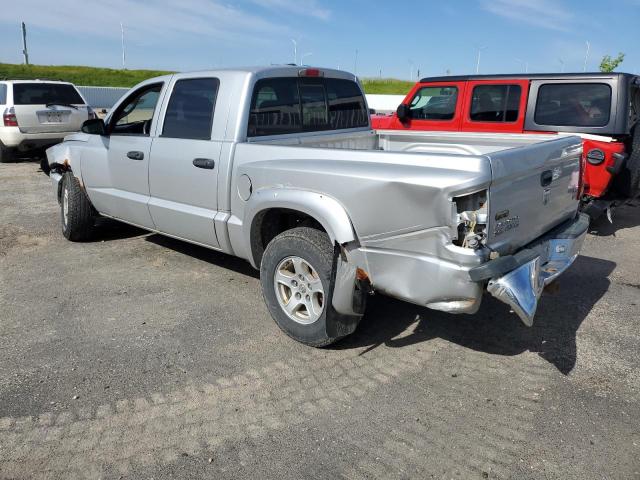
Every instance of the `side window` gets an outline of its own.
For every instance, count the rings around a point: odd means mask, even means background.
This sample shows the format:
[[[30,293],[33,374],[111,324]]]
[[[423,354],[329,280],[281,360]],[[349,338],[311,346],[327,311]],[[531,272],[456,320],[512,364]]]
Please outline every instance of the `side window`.
[[[473,88],[470,116],[470,120],[478,122],[515,122],[518,118],[521,93],[521,87],[518,85],[480,85]]]
[[[300,105],[297,78],[274,78],[258,80],[254,88],[250,110],[250,114],[248,130],[248,136],[260,136],[300,132],[302,127],[301,122]]]
[[[589,127],[600,127],[609,124],[611,104],[611,88],[608,84],[585,83],[568,84],[564,83],[544,84],[539,87],[535,111],[535,123],[539,125]]]
[[[138,135],[143,135],[148,136],[150,132],[150,126],[163,84],[153,84],[135,92],[115,111],[110,123],[111,134]]]
[[[4,105],[6,104],[7,88],[6,84],[0,84],[0,105]]]
[[[453,86],[445,86],[441,87],[421,87],[410,102],[410,118],[418,120],[450,120],[454,119],[458,92],[457,88]]]
[[[192,79],[183,79],[176,82],[168,104],[165,116],[162,134],[163,137],[210,140],[216,98],[219,86],[219,80],[215,78],[194,78]]]

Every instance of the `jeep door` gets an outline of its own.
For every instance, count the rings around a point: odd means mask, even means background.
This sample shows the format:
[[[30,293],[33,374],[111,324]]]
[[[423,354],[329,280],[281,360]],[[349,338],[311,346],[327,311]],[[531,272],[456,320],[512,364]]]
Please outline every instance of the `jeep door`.
[[[170,86],[171,93],[163,108],[162,121],[158,128],[158,135],[151,146],[151,159],[149,169],[150,201],[149,210],[157,230],[169,235],[214,248],[219,246],[214,225],[214,218],[217,212],[217,185],[222,139],[212,137],[212,131],[223,132],[227,116],[214,113],[220,82],[217,78],[193,74],[174,80]],[[214,121],[220,127],[214,128]]]
[[[90,141],[91,145],[83,154],[82,165],[82,176],[91,201],[99,212],[145,228],[155,229],[148,207],[149,196],[148,165],[156,119],[157,106],[163,87],[163,82],[144,84],[130,94],[116,107],[107,124],[107,136],[93,135]]]

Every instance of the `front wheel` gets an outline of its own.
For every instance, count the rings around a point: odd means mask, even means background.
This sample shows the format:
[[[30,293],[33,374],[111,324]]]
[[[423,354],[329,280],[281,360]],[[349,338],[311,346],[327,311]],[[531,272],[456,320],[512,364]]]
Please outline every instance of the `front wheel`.
[[[355,329],[358,319],[340,315],[334,309],[331,302],[334,284],[332,276],[335,255],[333,245],[325,232],[306,227],[299,227],[284,232],[274,238],[268,245],[262,258],[260,272],[262,291],[265,302],[274,320],[285,333],[297,341],[311,346],[320,347],[333,343]]]
[[[63,234],[68,240],[75,241],[83,241],[88,240],[91,236],[94,224],[94,218],[92,206],[86,194],[80,185],[78,180],[71,171],[63,174],[62,183],[62,187],[60,203],[61,210],[62,230]]]

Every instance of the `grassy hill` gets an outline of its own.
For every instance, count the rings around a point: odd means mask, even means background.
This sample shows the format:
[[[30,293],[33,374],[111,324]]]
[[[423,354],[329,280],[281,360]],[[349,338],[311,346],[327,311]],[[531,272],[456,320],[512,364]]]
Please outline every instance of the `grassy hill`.
[[[65,80],[77,85],[90,86],[130,87],[148,78],[166,74],[172,72],[151,70],[125,70],[80,66],[53,66],[12,64],[0,63],[0,78],[17,78],[30,79],[41,78]],[[406,94],[414,83],[393,79],[361,79],[366,93],[379,94]]]
[[[150,70],[123,70],[78,66],[58,66],[24,65],[0,63],[0,78],[20,78],[29,79],[42,78],[64,80],[78,85],[89,86],[99,86],[130,87],[148,78],[166,74],[171,72]]]

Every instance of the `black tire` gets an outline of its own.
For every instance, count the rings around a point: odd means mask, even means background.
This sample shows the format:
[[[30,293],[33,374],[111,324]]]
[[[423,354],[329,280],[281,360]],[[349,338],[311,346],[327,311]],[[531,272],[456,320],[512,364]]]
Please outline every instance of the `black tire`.
[[[640,125],[636,124],[633,128],[631,134],[631,139],[628,144],[630,153],[625,166],[613,180],[613,190],[619,194],[626,198],[634,198],[640,194]]]
[[[72,172],[66,172],[63,176],[62,180],[61,199],[60,203],[61,213],[62,233],[69,241],[83,241],[88,240],[91,236],[94,224],[94,212],[91,203]],[[65,203],[67,203],[67,213],[65,217]]]
[[[14,161],[14,153],[12,149],[2,146],[0,146],[0,163],[9,163]]]
[[[40,158],[40,167],[43,172],[48,176],[50,175],[50,168],[46,154],[42,154],[44,155]]]
[[[629,179],[630,189],[629,196],[634,197],[640,194],[640,125],[637,123],[633,129],[631,147],[630,155],[627,161],[627,169],[629,173]]]
[[[333,309],[332,302],[334,279],[334,265],[336,257],[332,243],[325,232],[307,227],[298,227],[279,234],[268,244],[261,261],[260,272],[262,291],[265,302],[273,318],[282,331],[295,340],[304,344],[316,347],[327,346],[354,331],[360,318],[341,315]],[[274,276],[279,264],[286,258],[292,256],[300,257],[316,271],[325,293],[323,300],[323,311],[319,318],[312,323],[302,324],[290,318],[278,301]]]

